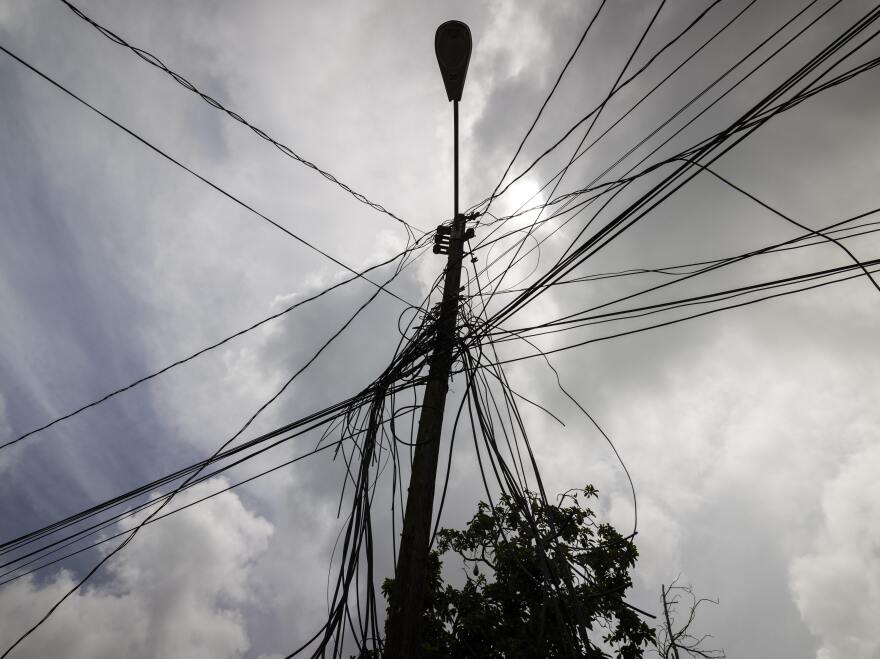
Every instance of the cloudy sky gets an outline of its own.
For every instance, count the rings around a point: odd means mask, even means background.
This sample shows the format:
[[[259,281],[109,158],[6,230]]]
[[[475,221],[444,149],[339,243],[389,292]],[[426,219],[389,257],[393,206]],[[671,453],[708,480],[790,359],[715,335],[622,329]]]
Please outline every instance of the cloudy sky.
[[[654,330],[556,353],[550,358],[564,384],[609,434],[630,470],[638,495],[640,557],[631,601],[656,614],[661,585],[677,577],[721,603],[704,611],[699,626],[733,657],[857,659],[880,657],[880,454],[878,405],[880,294],[864,277]],[[0,439],[12,439],[342,280],[346,270],[219,194],[0,52]],[[462,109],[462,205],[488,197],[596,8],[595,0],[408,2],[80,1],[80,8],[303,156],[423,231],[451,217],[451,113],[433,55],[433,30],[450,17],[468,22],[475,40]],[[324,622],[330,554],[343,521],[336,513],[344,466],[324,452],[151,525],[10,656],[19,657],[278,657],[298,646]],[[212,454],[373,294],[371,284],[351,283],[208,354],[0,452],[0,532],[6,541]],[[56,0],[0,0],[0,44],[180,161],[344,264],[360,269],[389,257],[407,245],[402,226],[296,162],[94,29]],[[874,70],[777,117],[713,165],[718,172],[789,217],[815,229],[880,206],[877,145],[880,86]],[[722,129],[872,7],[862,0],[757,0],[733,24],[577,162],[558,191],[580,189],[808,4],[779,38],[760,50],[608,176],[618,177],[822,12],[824,17],[668,145],[667,155]],[[677,265],[731,256],[799,236],[804,232],[707,174],[702,173],[573,275]],[[609,446],[561,391],[545,362],[533,358],[507,367],[513,388],[550,409],[565,425],[526,405],[523,411],[548,490],[555,493],[592,482],[600,489],[600,515],[627,531],[634,520],[629,486]],[[248,430],[250,437],[354,394],[377,376],[397,347],[401,301],[381,294]],[[518,173],[604,98],[660,3],[653,0],[608,2],[512,170]],[[0,645],[5,649],[102,556],[97,549],[0,587]],[[840,248],[821,245],[763,256],[637,302],[672,299],[848,264]],[[592,133],[597,136],[749,3],[723,0],[604,109]],[[663,280],[663,274],[554,287],[509,321],[508,329],[537,324]],[[443,523],[460,527],[483,496],[472,443],[456,444]],[[708,0],[666,2],[633,60],[634,71],[711,4]],[[576,236],[588,216],[580,215],[524,259],[502,283],[511,289],[543,272]],[[571,155],[577,134],[493,204],[493,214],[509,213],[531,198]],[[185,504],[299,455],[306,445],[288,444],[179,496]],[[443,264],[428,250],[390,286],[406,301],[421,301]],[[540,345],[550,349],[640,326],[638,319],[553,335]],[[377,570],[384,576],[391,570],[390,526],[377,517]],[[845,242],[862,261],[879,257],[880,242],[871,233]],[[852,58],[853,65],[880,55],[873,41]],[[502,244],[477,252],[482,265],[503,251]],[[510,358],[530,351],[512,342],[500,349]],[[462,384],[453,380],[451,402],[460,400]],[[625,193],[609,213],[636,198]]]

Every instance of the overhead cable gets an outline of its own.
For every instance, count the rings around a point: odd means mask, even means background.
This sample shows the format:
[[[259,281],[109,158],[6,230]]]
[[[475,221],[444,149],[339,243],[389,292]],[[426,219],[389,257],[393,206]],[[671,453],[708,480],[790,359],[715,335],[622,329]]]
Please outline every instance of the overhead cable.
[[[141,48],[134,46],[108,28],[98,23],[73,4],[67,0],[59,0],[77,16],[91,25],[109,40],[128,49],[142,60],[164,72],[184,88],[197,95],[207,103],[248,128],[261,138],[274,146],[285,155],[313,170],[348,193],[360,202],[390,217],[405,226],[411,239],[415,239],[413,226],[381,205],[369,199],[364,195],[354,190],[334,176],[298,154],[289,147],[277,141],[261,129],[253,125],[240,115],[226,107],[217,100],[201,91],[183,76],[167,67],[157,56]]]

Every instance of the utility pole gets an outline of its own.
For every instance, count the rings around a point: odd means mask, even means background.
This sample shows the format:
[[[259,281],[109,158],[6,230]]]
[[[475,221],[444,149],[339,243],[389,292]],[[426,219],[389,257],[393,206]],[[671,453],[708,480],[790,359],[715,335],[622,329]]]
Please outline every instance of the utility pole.
[[[427,569],[434,496],[440,441],[449,377],[453,359],[459,300],[463,244],[472,234],[472,230],[466,232],[466,217],[459,212],[458,103],[461,98],[471,52],[472,42],[469,26],[459,21],[448,21],[438,28],[435,37],[435,50],[449,101],[453,102],[454,146],[454,220],[451,227],[439,226],[435,238],[434,253],[448,254],[442,300],[436,326],[436,341],[430,364],[420,417],[396,570],[394,591],[391,596],[385,651],[386,659],[418,659],[421,655],[422,629],[421,623],[427,584]]]

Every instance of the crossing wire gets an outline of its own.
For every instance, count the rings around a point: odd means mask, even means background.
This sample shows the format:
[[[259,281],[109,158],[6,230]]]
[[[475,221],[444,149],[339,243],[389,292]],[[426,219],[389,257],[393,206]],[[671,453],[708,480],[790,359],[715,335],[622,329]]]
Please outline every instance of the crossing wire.
[[[226,344],[270,322],[280,318],[307,304],[320,298],[336,289],[344,286],[373,270],[389,264],[406,255],[411,250],[406,250],[386,260],[360,271],[360,272],[295,303],[276,313],[263,318],[258,321],[190,354],[145,375],[96,399],[40,425],[1,444],[0,450],[24,440],[101,404],[117,396],[141,385]]]
[[[250,129],[253,133],[274,146],[285,155],[318,173],[327,180],[336,185],[362,203],[402,224],[406,229],[411,239],[416,238],[413,234],[415,228],[397,215],[348,186],[332,174],[299,155],[291,148],[275,139],[263,130],[250,123],[239,114],[229,109],[217,100],[198,89],[195,85],[180,74],[167,67],[155,54],[133,45],[108,28],[98,23],[73,4],[67,0],[58,0],[69,8],[76,16],[90,24],[103,35],[113,42],[128,49],[142,60],[165,73],[187,90],[197,95],[208,104],[224,113],[232,119]]]
[[[364,276],[352,268],[256,209],[236,196],[187,166],[172,156],[85,100],[57,81],[0,44],[0,50],[17,62],[120,129],[162,157],[185,171],[235,203],[308,248],[376,287],[407,305],[412,306],[410,302],[402,298],[392,291]]]
[[[366,430],[367,439],[357,447],[357,455],[352,454],[351,481],[355,488],[352,509],[344,536],[343,558],[330,617],[312,640],[322,637],[320,655],[334,642],[333,657],[342,655],[341,639],[346,623],[357,637],[358,649],[366,651],[366,641],[379,642],[373,585],[370,508],[380,470],[371,481],[370,464],[382,462],[374,455],[381,445],[384,402],[395,382],[424,364],[421,359],[430,343],[430,332],[422,329],[405,347],[379,379],[378,383],[350,414],[349,424]],[[524,488],[525,470],[518,442],[522,441],[539,486],[542,499],[546,501],[540,475],[520,416],[515,408],[516,402],[500,368],[502,361],[488,363],[480,358],[485,344],[494,350],[490,325],[462,339],[461,355],[471,394],[466,403],[472,425],[479,428],[488,460],[500,489],[509,492],[517,502],[527,503]],[[557,618],[565,627],[564,632],[578,639],[578,631],[566,608],[565,594],[571,590],[565,574],[552,573],[552,586],[559,596],[553,605],[558,607]],[[360,557],[362,549],[366,555],[366,580],[368,585],[365,618],[361,618],[361,597],[357,592],[357,611],[350,611],[348,600],[351,586],[361,577]],[[575,259],[582,263],[589,255],[581,245],[567,263],[556,265],[541,282],[544,288],[560,283]],[[695,153],[685,154],[691,159],[705,156],[751,124],[743,120],[734,131],[733,125]],[[504,396],[501,406],[496,402],[486,378],[479,374],[495,369]],[[649,196],[627,211],[638,210],[665,191],[657,185]],[[767,119],[758,112],[744,115],[744,119]],[[481,457],[478,451],[483,481],[489,494]],[[509,455],[505,455],[500,443],[502,439],[507,443]],[[608,242],[616,236],[603,229]],[[530,515],[528,505],[522,505],[523,514]],[[756,108],[767,107],[769,97]],[[418,309],[426,314],[426,302]],[[361,412],[364,408],[370,409],[365,418]],[[548,351],[534,356],[545,356],[555,351]],[[478,431],[474,428],[474,439],[476,444]],[[850,271],[858,266],[846,266]],[[544,547],[539,549],[546,558]],[[471,351],[480,353],[472,357]],[[588,246],[596,243],[591,239]]]
[[[710,164],[732,149],[775,115],[772,104],[797,85],[847,44],[880,18],[880,7],[869,11],[781,84],[726,129],[692,150],[683,154],[687,160],[612,220],[565,259],[558,263],[538,282],[538,286],[549,281],[560,279],[650,212],[654,208],[693,178],[700,170],[691,163],[705,157],[712,157],[705,165]],[[534,297],[539,288],[533,288],[528,292],[522,293],[517,300],[505,306],[491,321],[495,324]],[[809,92],[813,82],[799,93]],[[681,155],[673,159],[679,162],[683,159]],[[689,169],[697,169],[697,173],[689,173]]]
[[[60,597],[55,603],[38,621],[22,634],[0,655],[0,659],[4,659],[27,638],[49,619],[54,613],[69,597],[75,593],[105,564],[125,548],[136,536],[141,529],[152,520],[188,485],[203,471],[207,464],[203,464],[194,471],[155,509],[140,522],[123,541],[100,559],[97,564]],[[216,449],[209,460],[213,460],[245,432],[260,415],[286,391],[288,387],[320,357],[324,352],[354,321],[376,298],[383,288],[379,286],[320,347],[270,398],[259,407],[235,433]],[[385,283],[389,283],[399,275],[399,269]]]

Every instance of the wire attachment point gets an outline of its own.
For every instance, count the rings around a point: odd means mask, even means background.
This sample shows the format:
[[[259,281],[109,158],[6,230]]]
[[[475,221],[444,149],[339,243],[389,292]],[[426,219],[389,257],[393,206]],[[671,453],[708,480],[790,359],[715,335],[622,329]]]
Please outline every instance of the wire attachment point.
[[[438,254],[448,254],[450,244],[452,228],[449,226],[439,225],[434,236],[434,242],[433,253]]]

